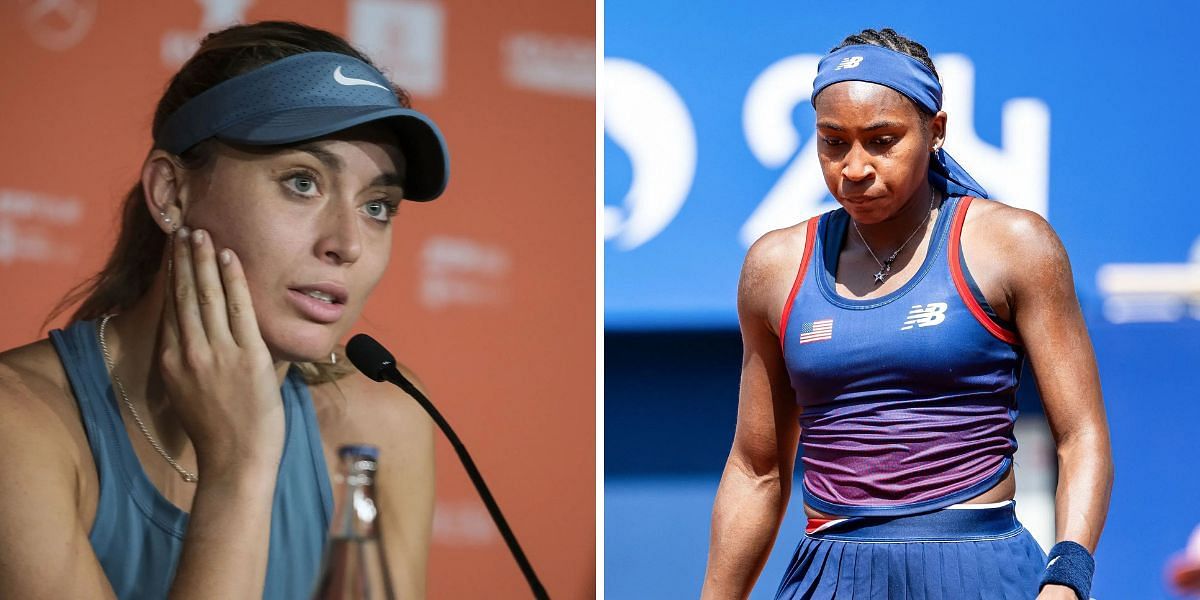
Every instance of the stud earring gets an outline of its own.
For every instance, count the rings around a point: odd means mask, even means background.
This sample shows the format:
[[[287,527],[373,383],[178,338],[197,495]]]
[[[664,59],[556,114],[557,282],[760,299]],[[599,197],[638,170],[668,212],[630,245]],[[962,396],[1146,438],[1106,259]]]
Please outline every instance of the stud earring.
[[[337,363],[336,353],[331,351],[330,358],[330,364],[332,365],[336,365]]]

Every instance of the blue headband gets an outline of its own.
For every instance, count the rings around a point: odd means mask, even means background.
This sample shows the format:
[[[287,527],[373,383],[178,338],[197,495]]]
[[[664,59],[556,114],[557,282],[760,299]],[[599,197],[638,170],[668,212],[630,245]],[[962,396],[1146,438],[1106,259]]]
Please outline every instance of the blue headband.
[[[249,145],[273,145],[288,144],[328,135],[367,122],[382,121],[393,129],[406,160],[405,198],[418,201],[434,200],[443,192],[447,184],[449,163],[444,139],[433,121],[421,113],[401,106],[389,82],[380,72],[364,62],[340,53],[310,52],[285,58],[227,80],[192,98],[167,118],[155,139],[155,146],[178,155],[209,137]]]
[[[847,81],[863,81],[886,86],[904,95],[929,112],[936,114],[942,107],[942,87],[934,74],[923,63],[908,55],[875,45],[851,45],[828,54],[820,61],[811,99],[814,106],[818,94],[832,84]],[[939,148],[933,155],[930,162],[930,179],[947,193],[953,195],[971,195],[988,199],[987,191],[943,149]]]

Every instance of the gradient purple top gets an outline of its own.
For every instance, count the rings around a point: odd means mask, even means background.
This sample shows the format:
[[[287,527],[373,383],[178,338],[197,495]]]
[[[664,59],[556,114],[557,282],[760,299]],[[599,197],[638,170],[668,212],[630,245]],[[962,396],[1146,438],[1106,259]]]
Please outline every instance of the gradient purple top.
[[[1017,415],[1015,394],[1023,360],[1022,349],[991,334],[971,308],[995,326],[1008,327],[993,316],[960,259],[952,269],[950,245],[958,242],[953,221],[962,198],[947,199],[938,215],[930,251],[916,275],[899,290],[880,298],[860,302],[836,295],[833,274],[850,219],[843,209],[822,216],[805,278],[790,307],[784,338],[784,356],[796,397],[803,410],[800,420],[805,503],[823,512],[844,516],[899,515],[933,510],[974,497],[996,484],[1007,473],[1016,444],[1012,428]],[[961,273],[966,299],[955,286],[955,271]]]

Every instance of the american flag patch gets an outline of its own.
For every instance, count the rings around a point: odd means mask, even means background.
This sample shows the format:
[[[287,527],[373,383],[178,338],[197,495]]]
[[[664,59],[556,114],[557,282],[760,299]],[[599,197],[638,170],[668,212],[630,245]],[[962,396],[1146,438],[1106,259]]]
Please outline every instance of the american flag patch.
[[[833,330],[833,319],[826,319],[810,322],[801,322],[799,343],[807,343],[827,340],[831,339]]]

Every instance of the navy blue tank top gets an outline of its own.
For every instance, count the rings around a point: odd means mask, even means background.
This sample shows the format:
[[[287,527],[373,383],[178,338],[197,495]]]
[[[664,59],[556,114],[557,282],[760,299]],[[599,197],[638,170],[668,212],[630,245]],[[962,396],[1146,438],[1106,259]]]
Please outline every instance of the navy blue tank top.
[[[784,358],[801,412],[801,451],[805,502],[820,511],[841,516],[890,516],[934,510],[974,497],[998,483],[1008,471],[1016,445],[1012,430],[1017,415],[1016,396],[1024,354],[1013,328],[996,317],[967,270],[960,248],[961,229],[971,197],[951,197],[942,204],[924,263],[904,286],[882,297],[863,300],[845,298],[836,293],[835,277],[850,218],[842,208],[810,220],[804,257],[785,307],[780,327]]]
[[[122,421],[121,412],[98,342],[96,326],[93,321],[79,321],[62,330],[50,331],[50,338],[65,369],[77,403],[98,474],[100,488],[97,513],[88,539],[118,598],[165,598],[175,575],[189,516],[161,495],[143,471]],[[314,587],[332,514],[333,500],[317,422],[309,391],[298,370],[291,368],[282,387],[286,426],[285,442],[273,502],[268,563],[263,597],[269,599],[308,598]]]

